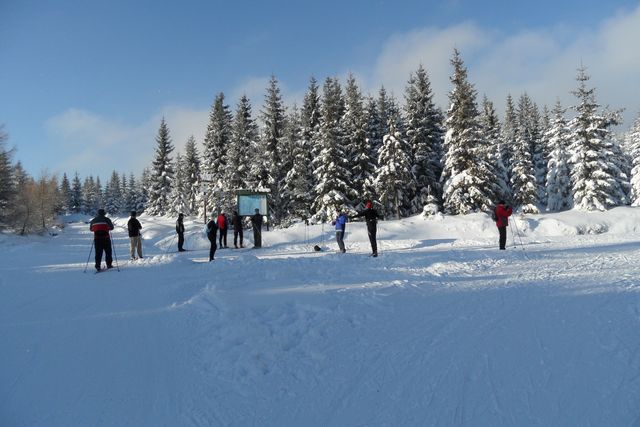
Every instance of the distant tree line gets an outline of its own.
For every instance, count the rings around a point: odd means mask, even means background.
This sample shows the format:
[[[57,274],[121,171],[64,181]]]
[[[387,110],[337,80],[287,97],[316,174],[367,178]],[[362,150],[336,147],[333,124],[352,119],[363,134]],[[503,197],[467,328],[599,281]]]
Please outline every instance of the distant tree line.
[[[416,214],[489,212],[498,199],[505,199],[524,214],[571,209],[600,210],[627,204],[640,204],[640,117],[624,137],[617,137],[612,129],[622,121],[620,112],[600,108],[585,68],[579,68],[572,115],[558,101],[553,108],[539,108],[526,92],[516,101],[508,94],[503,120],[485,95],[480,102],[459,52],[455,49],[451,61],[453,69],[448,110],[442,111],[435,105],[427,71],[421,66],[409,76],[402,105],[382,87],[375,97],[363,94],[352,74],[342,86],[337,78],[328,77],[321,87],[312,76],[301,106],[285,107],[276,77],[270,79],[260,111],[255,115],[249,98],[242,96],[232,112],[222,92],[214,98],[202,147],[191,136],[183,152],[175,154],[168,124],[162,119],[157,135],[154,160],[139,178],[114,172],[103,189],[98,177],[79,178],[76,173],[70,183],[65,173],[59,183],[55,177],[43,177],[37,182],[25,174],[19,164],[11,165],[12,152],[6,147],[7,134],[1,134],[2,145],[0,203],[2,225],[23,232],[46,227],[47,221],[62,212],[94,213],[101,206],[113,215],[135,210],[153,215],[194,215],[234,209],[237,189],[269,191],[270,217],[277,224],[285,225],[300,219],[328,221],[340,210],[360,209],[364,201],[371,198],[385,216],[399,218]],[[20,197],[41,200],[37,203],[18,202]]]

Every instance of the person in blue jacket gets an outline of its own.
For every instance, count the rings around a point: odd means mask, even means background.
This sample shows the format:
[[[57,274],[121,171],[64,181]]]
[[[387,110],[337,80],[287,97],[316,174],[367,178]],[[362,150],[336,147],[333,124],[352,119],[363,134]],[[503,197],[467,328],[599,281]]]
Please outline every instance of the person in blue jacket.
[[[345,212],[340,212],[337,217],[332,223],[335,225],[336,235],[336,240],[338,244],[341,253],[345,253],[346,251],[344,242],[344,238],[346,226],[346,222],[348,221],[348,217]]]

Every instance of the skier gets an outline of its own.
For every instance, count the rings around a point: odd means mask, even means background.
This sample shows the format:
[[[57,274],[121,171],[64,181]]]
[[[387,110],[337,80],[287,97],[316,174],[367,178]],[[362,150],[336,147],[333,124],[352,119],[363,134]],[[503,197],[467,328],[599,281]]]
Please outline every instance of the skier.
[[[136,217],[138,212],[134,211],[131,211],[131,216],[127,224],[128,228],[128,232],[130,240],[130,251],[131,259],[136,260],[135,253],[137,249],[138,258],[142,259],[142,246],[141,231],[142,225]]]
[[[243,248],[243,229],[242,218],[237,211],[233,211],[232,222],[234,233],[234,246],[237,250],[238,246],[238,235],[239,237],[240,248]]]
[[[217,248],[216,241],[216,236],[218,228],[216,221],[212,218],[208,223],[206,227],[207,237],[210,242],[209,261],[213,261],[215,253]]]
[[[183,222],[183,217],[184,217],[183,213],[179,213],[178,220],[177,218],[176,225],[176,232],[178,236],[178,252],[182,252],[186,250],[183,248],[184,242],[184,234],[185,228]]]
[[[368,234],[372,250],[371,256],[376,257],[378,256],[377,249],[377,243],[376,239],[377,229],[377,218],[383,219],[382,218],[373,207],[371,200],[367,200],[365,204],[365,210],[362,211],[351,217],[351,218],[355,218],[364,216],[366,222]]]
[[[219,248],[227,248],[227,237],[228,223],[228,219],[225,213],[221,212],[217,218],[217,222],[218,228],[220,232],[219,241]]]
[[[346,226],[346,222],[348,221],[348,216],[341,210],[336,219],[331,223],[335,225],[336,235],[336,240],[338,244],[341,253],[345,253],[346,251],[344,243],[344,238]]]
[[[254,240],[254,248],[261,248],[261,229],[263,221],[263,216],[260,214],[259,209],[255,209],[255,214],[250,217],[252,224]]]
[[[101,271],[102,254],[104,250],[107,268],[108,269],[112,268],[112,249],[110,237],[110,231],[114,229],[112,221],[107,217],[104,209],[99,209],[97,216],[90,221],[90,231],[94,233],[95,259],[95,265],[96,271]]]
[[[494,209],[494,220],[496,221],[496,225],[499,231],[499,250],[506,250],[506,237],[508,222],[508,218],[512,213],[512,209],[510,206],[506,205],[504,200],[500,200],[497,205]]]

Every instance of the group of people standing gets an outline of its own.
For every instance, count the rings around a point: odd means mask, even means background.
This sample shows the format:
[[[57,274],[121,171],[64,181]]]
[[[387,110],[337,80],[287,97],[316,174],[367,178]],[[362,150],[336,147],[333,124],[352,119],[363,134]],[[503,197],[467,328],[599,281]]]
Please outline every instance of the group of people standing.
[[[227,248],[227,234],[230,224],[234,232],[234,248],[244,248],[243,239],[243,217],[239,215],[237,211],[233,211],[231,223],[224,212],[211,219],[206,226],[206,235],[210,242],[209,261],[213,261],[218,247]],[[373,257],[378,257],[377,242],[377,221],[382,218],[369,199],[365,204],[365,209],[349,217],[343,210],[339,212],[336,218],[332,223],[335,227],[336,239],[340,253],[346,253],[344,238],[348,220],[364,216]],[[107,270],[113,267],[113,258],[110,232],[114,227],[112,221],[107,217],[104,209],[99,209],[96,217],[90,221],[90,231],[94,233],[95,261],[96,271],[101,271],[102,257],[104,252]],[[137,211],[131,211],[131,216],[127,224],[130,241],[130,255],[132,260],[143,258],[142,249],[141,224],[137,218]],[[494,219],[499,232],[499,250],[506,250],[506,229],[508,225],[508,219],[512,214],[512,208],[501,199],[494,209]],[[250,216],[253,232],[254,248],[260,248],[262,244],[262,234],[263,216],[257,208],[254,215]],[[184,246],[184,214],[180,213],[176,222],[176,229],[179,253],[185,251]]]
[[[229,221],[225,213],[221,212],[216,218],[212,218],[206,225],[206,234],[210,244],[209,261],[213,261],[218,247],[223,248],[228,248],[227,243],[227,234],[229,227]],[[234,248],[244,248],[243,239],[243,217],[239,215],[237,211],[233,211],[231,222],[234,233]],[[254,235],[254,248],[261,248],[261,231],[263,220],[263,215],[259,213],[259,209],[255,209],[255,214],[250,217]],[[215,237],[219,231],[218,239]]]

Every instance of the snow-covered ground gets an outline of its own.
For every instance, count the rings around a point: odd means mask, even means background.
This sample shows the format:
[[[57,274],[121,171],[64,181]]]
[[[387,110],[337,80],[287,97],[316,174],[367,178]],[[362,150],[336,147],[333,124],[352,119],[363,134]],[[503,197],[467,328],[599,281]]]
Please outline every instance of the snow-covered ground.
[[[379,223],[380,258],[368,258],[369,246],[363,222],[347,224],[347,254],[338,254],[330,225],[264,231],[264,249],[219,249],[216,260],[210,264],[201,222],[187,221],[186,253],[175,253],[174,220],[142,217],[145,259],[129,263],[126,218],[115,218],[114,240],[120,269],[93,275],[92,260],[83,274],[92,241],[85,218],[76,218],[54,237],[0,236],[0,425],[5,426],[472,426],[640,426],[640,209],[618,208],[606,213],[573,212],[518,217],[510,231],[507,251],[497,251],[497,230],[485,214],[427,219],[420,217]],[[322,252],[311,251],[316,243],[324,247]]]

